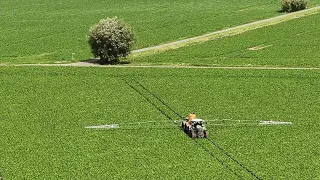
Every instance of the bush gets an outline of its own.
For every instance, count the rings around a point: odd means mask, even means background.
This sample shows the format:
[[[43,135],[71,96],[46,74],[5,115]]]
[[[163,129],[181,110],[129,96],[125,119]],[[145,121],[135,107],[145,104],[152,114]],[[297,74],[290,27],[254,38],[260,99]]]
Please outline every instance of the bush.
[[[301,10],[306,9],[307,3],[309,1],[305,0],[282,0],[282,11],[287,12],[293,12]]]
[[[92,53],[95,57],[100,57],[101,63],[105,64],[106,63],[110,63],[114,64],[119,62],[119,57],[126,57],[130,52],[131,47],[134,41],[133,38],[133,32],[131,27],[115,16],[114,18],[109,18],[100,20],[97,24],[91,27],[88,42],[91,47]]]

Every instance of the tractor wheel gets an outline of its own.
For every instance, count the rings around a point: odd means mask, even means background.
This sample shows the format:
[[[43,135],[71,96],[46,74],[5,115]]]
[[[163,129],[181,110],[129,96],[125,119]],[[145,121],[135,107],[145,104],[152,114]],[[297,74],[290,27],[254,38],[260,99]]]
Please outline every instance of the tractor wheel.
[[[188,136],[192,138],[192,130],[187,129],[186,131],[187,131]]]
[[[191,130],[191,138],[194,138],[192,139],[196,138],[196,132],[193,130]]]
[[[204,138],[207,138],[208,134],[206,130],[202,133],[204,134]]]
[[[180,126],[182,126],[182,130],[186,133],[187,133],[187,129],[186,122],[182,121],[182,125]]]

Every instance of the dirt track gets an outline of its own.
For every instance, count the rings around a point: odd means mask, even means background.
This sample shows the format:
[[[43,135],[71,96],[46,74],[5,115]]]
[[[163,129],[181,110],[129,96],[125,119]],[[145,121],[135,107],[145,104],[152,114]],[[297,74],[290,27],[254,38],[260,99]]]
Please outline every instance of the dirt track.
[[[63,64],[18,64],[12,65],[0,64],[0,66],[37,66],[48,67],[52,66],[69,67],[87,67],[108,68],[178,68],[183,69],[181,68],[190,69],[246,69],[267,70],[320,70],[320,68],[297,67],[282,67],[262,66],[219,66],[188,66],[168,65],[99,65],[87,63],[85,63],[79,62],[81,63]]]

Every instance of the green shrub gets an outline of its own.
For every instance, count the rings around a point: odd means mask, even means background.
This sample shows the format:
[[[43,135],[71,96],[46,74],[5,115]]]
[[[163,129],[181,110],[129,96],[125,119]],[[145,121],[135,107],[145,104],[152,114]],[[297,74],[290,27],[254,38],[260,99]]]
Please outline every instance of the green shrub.
[[[287,12],[293,12],[305,9],[307,5],[308,1],[306,0],[282,0],[282,11]]]
[[[134,36],[131,27],[117,17],[109,18],[100,20],[97,24],[91,27],[88,42],[91,47],[92,53],[95,57],[100,57],[100,59],[103,64],[108,63],[112,63],[114,64],[119,62],[119,57],[126,57],[130,52],[131,47],[134,41]]]

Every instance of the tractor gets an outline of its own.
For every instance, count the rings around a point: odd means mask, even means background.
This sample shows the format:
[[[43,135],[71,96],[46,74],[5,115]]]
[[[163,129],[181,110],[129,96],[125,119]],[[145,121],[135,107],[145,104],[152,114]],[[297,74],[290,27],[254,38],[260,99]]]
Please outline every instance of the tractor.
[[[187,120],[183,120],[181,124],[181,127],[184,132],[190,137],[194,139],[195,138],[207,138],[207,136],[208,134],[204,125],[206,122],[204,120],[200,119],[193,119],[191,122],[191,124],[188,123]]]

